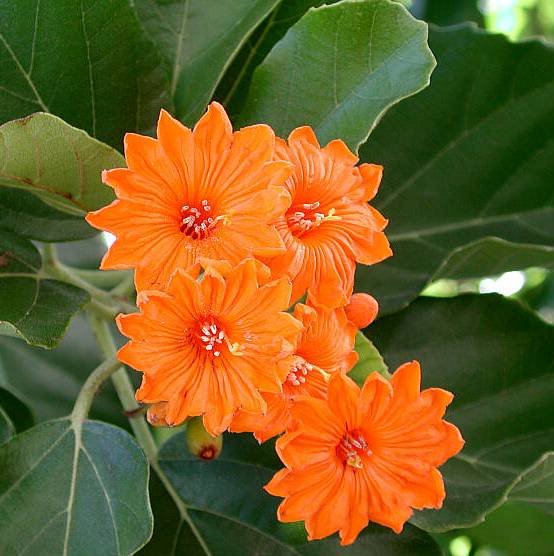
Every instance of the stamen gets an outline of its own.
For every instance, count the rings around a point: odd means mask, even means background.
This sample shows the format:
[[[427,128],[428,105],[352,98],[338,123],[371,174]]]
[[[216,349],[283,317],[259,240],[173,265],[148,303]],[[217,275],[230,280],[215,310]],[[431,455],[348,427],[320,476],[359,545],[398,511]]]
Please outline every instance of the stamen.
[[[184,204],[181,208],[181,220],[180,231],[193,239],[205,239],[208,235],[211,229],[215,226],[217,222],[221,220],[225,221],[225,216],[212,217],[210,214],[212,209],[208,199],[203,199],[200,204],[202,211],[196,207]]]
[[[324,222],[334,220],[340,220],[341,218],[335,215],[335,209],[331,208],[327,214],[319,211],[313,212],[320,207],[320,202],[316,201],[312,203],[304,203],[293,208],[289,213],[287,217],[287,223],[290,230],[295,236],[300,237],[307,232],[316,228]],[[304,210],[297,210],[299,208]]]
[[[313,370],[313,366],[302,359],[298,357],[298,359],[292,367],[286,379],[286,381],[294,386],[299,386],[306,383],[306,378],[309,371]]]
[[[213,353],[214,356],[218,357],[221,355],[221,351],[217,348],[225,342],[226,340],[224,331],[219,329],[217,325],[212,322],[202,324],[199,338],[205,350]]]
[[[355,468],[362,468],[365,458],[372,455],[372,451],[368,448],[368,444],[362,434],[358,431],[350,431],[345,433],[337,447],[337,453],[345,463],[345,464]]]

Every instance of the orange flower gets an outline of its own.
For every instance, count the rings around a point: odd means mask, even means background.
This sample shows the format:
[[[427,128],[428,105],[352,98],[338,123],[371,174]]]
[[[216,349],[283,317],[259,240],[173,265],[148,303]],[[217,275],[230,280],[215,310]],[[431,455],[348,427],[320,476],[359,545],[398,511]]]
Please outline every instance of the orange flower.
[[[92,226],[115,234],[117,239],[103,259],[101,269],[136,269],[136,284],[138,289],[164,289],[175,268],[187,269],[202,257],[229,261],[234,264],[254,255],[268,257],[284,252],[282,240],[270,222],[283,212],[290,200],[285,190],[280,187],[292,171],[291,164],[281,161],[273,161],[275,138],[272,129],[266,125],[255,125],[233,133],[231,124],[222,106],[214,101],[192,131],[162,110],[158,124],[158,139],[132,134],[125,135],[125,154],[128,168],[105,171],[102,179],[115,190],[118,199],[109,206],[87,215],[87,220]]]
[[[279,393],[286,375],[297,338],[302,326],[293,316],[283,311],[289,304],[291,285],[283,279],[259,285],[270,276],[268,269],[250,258],[233,269],[229,264],[218,262],[214,266],[204,263],[205,270],[201,281],[179,269],[172,278],[167,292],[143,291],[137,300],[141,313],[118,316],[117,322],[121,332],[133,340],[119,350],[118,356],[121,361],[144,373],[142,384],[136,394],[137,400],[147,403],[168,402],[154,407],[151,418],[155,420],[164,419],[169,426],[179,424],[189,416],[202,415],[206,429],[213,435],[219,434],[229,426],[233,413],[240,408],[259,413],[265,411],[266,405],[259,391]]]
[[[399,534],[412,513],[412,508],[440,508],[445,496],[443,481],[437,467],[461,450],[464,442],[456,426],[442,420],[446,408],[452,400],[452,394],[441,389],[429,389],[420,393],[420,367],[416,361],[400,366],[389,382],[375,372],[368,377],[362,390],[351,380],[340,372],[332,376],[329,383],[328,401],[309,398],[297,400],[292,411],[297,424],[294,429],[277,440],[276,449],[286,468],[278,472],[265,488],[273,495],[285,497],[278,510],[278,519],[284,522],[304,520],[311,540],[325,537],[339,530],[342,545],[351,544],[370,520],[389,527]]]
[[[348,318],[359,330],[367,327],[374,321],[377,316],[379,307],[377,301],[371,295],[363,293],[353,294],[349,302],[345,307],[345,311]]]
[[[325,399],[327,394],[328,373],[349,371],[357,361],[359,355],[353,350],[357,328],[347,320],[344,309],[327,310],[297,303],[293,314],[304,326],[296,351],[281,393],[264,393],[263,397],[267,404],[265,416],[241,410],[233,419],[230,430],[234,432],[253,432],[257,440],[261,443],[290,427],[292,423],[291,408],[296,398],[304,396]]]
[[[376,195],[382,173],[382,166],[363,164],[356,167],[358,159],[341,140],[331,141],[326,147],[321,148],[312,129],[308,127],[299,127],[291,133],[287,143],[278,138],[276,146],[276,157],[293,163],[295,168],[293,175],[286,182],[292,201],[287,211],[279,216],[275,224],[287,248],[286,253],[273,258],[267,262],[275,276],[289,275],[293,282],[292,301],[297,300],[307,291],[314,302],[331,308],[346,304],[352,292],[356,262],[371,264],[381,261],[391,255],[389,244],[383,232],[387,222],[376,210],[366,203]]]

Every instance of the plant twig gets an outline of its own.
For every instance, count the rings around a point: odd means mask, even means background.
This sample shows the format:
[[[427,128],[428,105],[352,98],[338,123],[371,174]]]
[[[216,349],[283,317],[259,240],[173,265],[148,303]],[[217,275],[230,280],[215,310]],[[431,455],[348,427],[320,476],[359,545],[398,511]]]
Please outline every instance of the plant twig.
[[[120,368],[120,362],[114,357],[110,357],[92,371],[83,385],[75,402],[71,417],[73,421],[82,421],[87,417],[94,398],[101,384]]]
[[[187,507],[163,471],[158,461],[158,448],[143,415],[129,418],[131,427],[149,462],[173,500],[183,520],[187,523],[207,555],[212,553],[188,513]],[[140,407],[135,399],[134,390],[124,367],[122,367],[112,375],[112,380],[125,412],[134,412]],[[90,322],[100,347],[106,357],[113,357],[116,352],[116,347],[107,322],[93,314],[89,313]]]

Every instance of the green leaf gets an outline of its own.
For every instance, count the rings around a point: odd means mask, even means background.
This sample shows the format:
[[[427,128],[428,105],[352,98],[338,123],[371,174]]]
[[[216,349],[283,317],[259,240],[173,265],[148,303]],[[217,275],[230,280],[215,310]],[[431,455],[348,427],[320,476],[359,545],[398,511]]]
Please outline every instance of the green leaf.
[[[32,413],[25,403],[13,392],[5,386],[0,386],[0,444],[4,443],[17,432],[21,432],[27,428],[31,427],[34,423],[34,418]]]
[[[516,262],[528,266],[537,254],[536,264],[545,264],[546,252],[541,248],[554,246],[554,198],[552,194],[552,176],[554,169],[554,142],[551,135],[554,122],[554,48],[539,40],[513,44],[503,36],[485,34],[471,26],[445,30],[432,30],[429,43],[439,62],[431,86],[419,95],[400,104],[386,115],[368,141],[360,150],[361,159],[385,165],[384,178],[375,205],[390,221],[387,231],[394,253],[392,258],[370,268],[360,266],[357,277],[358,288],[372,293],[379,301],[382,314],[400,309],[416,297],[455,249],[491,236],[520,245]],[[487,244],[487,252],[496,260],[491,244]],[[485,274],[490,271],[491,261],[482,268]],[[530,245],[528,255],[521,254]],[[516,270],[503,267],[498,270]]]
[[[16,233],[27,238],[49,242],[72,241],[92,237],[98,234],[98,230],[93,229],[82,217],[77,217],[54,209],[45,203],[32,193],[25,190],[0,187],[0,227]]]
[[[38,113],[25,118],[6,123],[0,127],[0,186],[25,189],[31,191],[52,207],[70,214],[82,216],[88,212],[109,204],[114,198],[113,190],[100,182],[102,169],[125,166],[125,161],[119,153],[110,147],[90,137],[86,132],[72,127],[57,117],[49,114]]]
[[[484,16],[479,4],[479,0],[458,0],[454,3],[446,2],[443,0],[426,0],[422,9],[416,11],[416,16],[430,23],[444,26],[453,25],[470,21],[476,22],[479,26],[484,27]]]
[[[466,535],[478,546],[484,546],[493,550],[487,550],[485,554],[504,556],[552,556],[552,549],[554,545],[554,529],[552,525],[552,517],[526,504],[509,502],[487,516],[485,522],[471,529],[460,531],[461,534]]]
[[[520,304],[497,295],[466,295],[449,299],[421,298],[402,311],[378,320],[369,329],[371,338],[392,369],[411,359],[418,359],[422,366],[424,387],[442,387],[454,393],[454,400],[446,417],[459,427],[466,442],[463,451],[440,468],[445,478],[447,496],[442,510],[419,512],[412,521],[426,530],[439,531],[475,525],[507,499],[513,487],[529,473],[543,464],[541,457],[554,446],[554,327],[541,320]]]
[[[224,104],[228,112],[232,115],[240,113],[246,98],[254,70],[263,60],[277,42],[283,37],[287,30],[299,20],[309,8],[321,6],[323,4],[333,4],[338,0],[286,0],[280,2],[270,15],[255,30],[242,47],[225,73],[219,84],[214,96]]]
[[[15,426],[11,420],[9,416],[0,404],[0,445],[2,444],[12,437],[15,433]]]
[[[311,10],[294,25],[255,71],[245,108],[239,120],[241,124],[264,122],[271,124],[278,135],[285,136],[295,127],[308,124],[314,128],[321,142],[325,143],[334,138],[342,138],[354,151],[365,140],[379,119],[390,106],[426,87],[435,62],[427,44],[427,25],[416,20],[399,4],[388,0],[373,0],[357,1],[347,0],[340,3]]]
[[[147,39],[128,0],[58,0],[51,2],[36,0],[4,0],[0,5],[0,123],[40,111],[56,114],[72,125],[87,131],[93,136],[120,149],[124,132],[152,129],[161,107],[169,102],[166,77],[153,44]]]
[[[539,462],[531,468],[524,474],[519,482],[514,487],[509,495],[510,500],[525,502],[533,505],[554,516],[554,451],[544,455]]]
[[[102,358],[91,330],[87,325],[85,317],[81,314],[73,318],[66,334],[57,347],[52,350],[29,346],[19,339],[0,336],[0,382],[9,384],[24,395],[39,421],[61,417],[71,412],[76,397],[83,383],[92,370],[102,362]],[[110,422],[119,426],[128,426],[128,420],[123,417],[121,407],[111,383],[106,383],[95,399],[91,413],[92,418]]]
[[[224,72],[240,48],[255,28],[271,11],[280,0],[136,0],[135,4],[139,16],[148,32],[158,45],[168,68],[171,84],[171,92],[175,102],[176,116],[187,124],[193,125],[204,110]]]
[[[375,370],[387,378],[391,378],[388,372],[388,367],[377,349],[369,339],[359,330],[355,339],[355,350],[359,356],[359,360],[348,374],[359,386],[363,385],[366,378]]]
[[[19,433],[33,426],[35,420],[32,412],[26,403],[21,398],[20,394],[16,393],[14,389],[6,385],[0,385],[0,406],[10,418],[15,426],[15,430]]]
[[[0,230],[0,278],[1,290],[0,321],[5,321],[12,325],[29,344],[49,348],[54,347],[62,337],[72,316],[91,298],[87,292],[69,284],[41,277],[40,272],[42,263],[40,254],[31,242],[8,232]]]
[[[131,554],[147,542],[151,535],[153,525],[147,490],[149,470],[146,458],[134,439],[126,432],[111,425],[93,421],[76,424],[67,418],[43,423],[12,439],[0,448],[0,529],[0,552],[6,556],[18,554],[63,554],[79,556],[95,555],[116,556]]]
[[[251,435],[226,435],[222,453],[218,459],[208,462],[200,460],[186,451],[184,435],[178,434],[165,443],[160,453],[160,465],[175,489],[187,504],[187,518],[196,530],[196,537],[186,520],[177,515],[169,516],[167,494],[158,491],[159,500],[154,499],[154,507],[163,510],[164,536],[154,534],[153,544],[145,547],[144,554],[166,554],[167,547],[172,546],[174,554],[207,554],[231,556],[253,556],[259,554],[280,556],[289,555],[330,555],[359,556],[368,554],[418,556],[437,556],[441,553],[434,541],[426,534],[414,527],[408,525],[401,536],[377,525],[370,525],[350,547],[341,547],[335,537],[321,541],[307,543],[301,523],[284,524],[277,522],[276,509],[280,499],[271,496],[261,488],[282,465],[275,455],[273,441],[259,447]],[[198,538],[207,548],[201,550]]]
[[[433,276],[433,280],[440,279],[462,279],[477,278],[487,275],[496,275],[510,270],[523,269],[533,266],[540,266],[548,268],[554,267],[554,247],[541,246],[530,244],[521,244],[509,242],[496,238],[484,238],[455,249],[441,265]]]

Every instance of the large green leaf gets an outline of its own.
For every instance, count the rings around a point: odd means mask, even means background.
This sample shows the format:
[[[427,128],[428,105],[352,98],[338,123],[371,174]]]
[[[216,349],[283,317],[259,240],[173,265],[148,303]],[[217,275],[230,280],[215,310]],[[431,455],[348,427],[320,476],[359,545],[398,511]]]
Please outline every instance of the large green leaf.
[[[368,330],[369,335],[392,368],[415,358],[422,364],[424,387],[442,387],[454,393],[455,397],[446,417],[459,427],[466,441],[463,451],[441,468],[445,479],[447,495],[443,510],[419,512],[412,521],[419,526],[434,531],[470,526],[482,521],[487,514],[507,499],[513,487],[529,473],[536,474],[543,463],[541,457],[554,446],[554,329],[518,303],[495,295],[466,295],[449,299],[421,298],[402,311],[380,319]]]
[[[83,290],[72,285],[55,280],[44,279],[40,273],[42,263],[40,254],[31,242],[12,233],[0,230],[0,322],[4,321],[12,325],[29,344],[49,348],[54,347],[62,337],[72,316],[86,303],[90,300],[89,294]]]
[[[554,516],[554,451],[544,455],[542,459],[526,473],[518,483],[514,487],[510,493],[510,500],[530,503],[548,513]]]
[[[29,346],[19,339],[0,336],[0,384],[7,384],[16,388],[26,399],[39,421],[61,417],[70,413],[78,393],[83,383],[92,370],[101,363],[102,358],[91,331],[83,315],[77,315],[72,321],[67,333],[55,349],[50,350]],[[95,399],[91,413],[92,418],[110,422],[120,426],[128,426],[127,419],[123,417],[121,407],[111,383],[107,382]]]
[[[114,198],[113,190],[100,182],[102,169],[125,166],[125,161],[119,153],[110,147],[92,138],[84,131],[74,128],[55,116],[43,113],[38,113],[23,119],[12,121],[0,126],[0,186],[25,189],[31,191],[52,207],[71,214],[82,216],[89,211],[109,204]]]
[[[395,255],[380,265],[358,269],[358,288],[369,291],[379,299],[382,314],[399,309],[417,296],[454,249],[490,236],[530,246],[529,257],[518,255],[526,267],[533,260],[532,251],[537,247],[554,247],[554,198],[552,194],[552,177],[554,170],[554,48],[538,41],[513,44],[502,36],[485,34],[471,26],[445,30],[433,30],[430,35],[430,45],[439,62],[428,89],[394,108],[386,115],[367,143],[360,150],[362,160],[383,164],[386,172],[375,205],[390,221],[387,231]],[[490,243],[486,246],[490,262],[482,267],[485,274],[497,256]],[[514,260],[504,266],[497,265],[497,271],[514,270]],[[545,264],[544,252],[539,252],[536,264]]]
[[[187,504],[188,519],[196,531],[196,536],[191,530],[189,523],[173,510],[173,516],[168,512],[173,505],[157,481],[154,486],[156,491],[153,506],[161,510],[164,527],[145,548],[144,553],[159,556],[170,554],[187,554],[202,555],[210,553],[214,556],[253,556],[259,554],[280,556],[289,555],[341,555],[345,556],[375,554],[382,556],[411,555],[439,556],[440,552],[433,540],[423,532],[408,525],[401,536],[377,525],[370,525],[352,547],[340,547],[337,538],[308,543],[301,524],[282,524],[276,520],[276,510],[279,500],[263,491],[262,487],[282,465],[275,454],[272,441],[259,447],[251,435],[226,435],[222,453],[217,460],[205,462],[187,452],[183,435],[179,434],[172,437],[161,449],[160,464],[173,486]],[[198,540],[205,545],[204,550]]]
[[[6,556],[24,554],[37,554],[87,556],[120,556],[132,554],[149,540],[152,530],[152,520],[147,491],[149,468],[145,457],[135,440],[126,432],[111,425],[93,421],[77,423],[67,418],[46,422],[15,437],[0,447],[0,553]]]
[[[0,444],[6,441],[17,432],[21,432],[27,428],[31,427],[34,422],[33,414],[26,404],[9,388],[5,386],[0,386]]]
[[[280,0],[135,0],[138,15],[151,36],[157,43],[170,73],[171,91],[175,102],[176,116],[188,124],[193,124],[203,112],[225,70],[242,45],[256,27],[271,11]]]
[[[548,268],[554,267],[554,247],[529,244],[508,242],[497,238],[484,238],[453,250],[433,275],[433,279],[460,279],[477,278],[487,275],[495,275],[507,271],[517,269],[523,269],[533,266],[540,266]]]
[[[82,217],[78,217],[57,210],[48,205],[32,193],[24,190],[5,187],[0,187],[0,227],[14,232],[24,237],[48,242],[69,241],[84,239],[97,235],[99,231],[92,228]]]
[[[289,28],[304,15],[309,8],[334,3],[338,0],[281,0],[277,7],[252,34],[245,43],[225,73],[215,93],[215,97],[223,103],[232,116],[239,113],[245,101],[254,69],[261,63],[272,48],[284,35]]]
[[[0,7],[0,123],[38,111],[54,113],[73,125],[86,130],[99,139],[120,148],[124,132],[151,128],[155,122],[160,107],[168,102],[167,81],[158,56],[152,44],[145,36],[128,0],[58,0],[51,2],[36,0],[4,0]]]
[[[483,546],[488,548],[485,554],[492,556],[552,556],[554,544],[554,530],[552,517],[526,504],[509,502],[488,515],[484,523],[467,530],[461,530],[459,533],[470,538],[475,546]]]
[[[311,10],[294,25],[255,71],[247,101],[239,121],[243,123],[266,122],[273,126],[278,135],[284,136],[297,126],[308,124],[315,128],[321,143],[339,137],[355,150],[367,137],[378,120],[389,107],[427,86],[435,61],[427,45],[427,25],[412,18],[400,4],[386,0],[370,0],[358,1],[346,0],[340,3]]]

